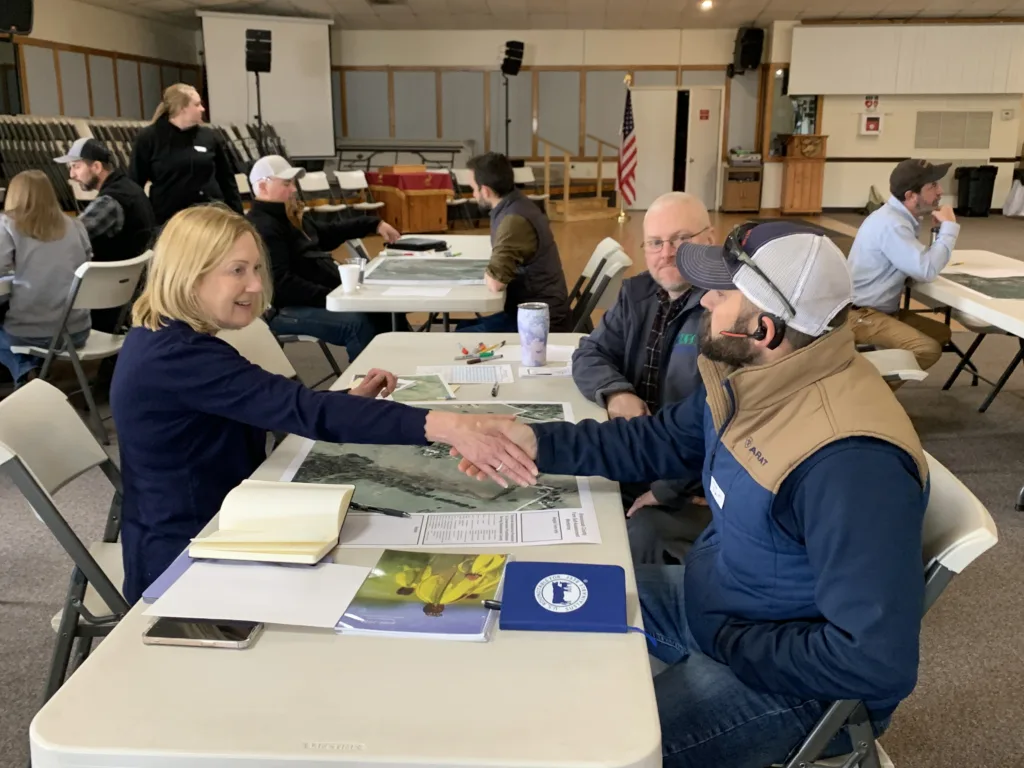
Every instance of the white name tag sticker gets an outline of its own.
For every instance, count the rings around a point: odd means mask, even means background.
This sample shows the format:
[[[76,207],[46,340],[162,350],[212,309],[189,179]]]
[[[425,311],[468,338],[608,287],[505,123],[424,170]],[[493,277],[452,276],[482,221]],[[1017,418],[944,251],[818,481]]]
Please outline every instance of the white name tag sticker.
[[[710,492],[720,509],[724,509],[725,494],[718,484],[714,477],[711,477]]]
[[[204,153],[208,151],[206,147],[195,145],[194,148],[196,151]]]

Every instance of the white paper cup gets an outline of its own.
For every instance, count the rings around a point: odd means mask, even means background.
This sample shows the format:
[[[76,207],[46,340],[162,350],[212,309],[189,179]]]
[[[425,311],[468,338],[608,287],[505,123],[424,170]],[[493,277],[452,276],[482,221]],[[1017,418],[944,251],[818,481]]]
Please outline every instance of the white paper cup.
[[[338,266],[344,292],[349,293],[357,291],[359,288],[361,270],[359,264],[344,264]]]

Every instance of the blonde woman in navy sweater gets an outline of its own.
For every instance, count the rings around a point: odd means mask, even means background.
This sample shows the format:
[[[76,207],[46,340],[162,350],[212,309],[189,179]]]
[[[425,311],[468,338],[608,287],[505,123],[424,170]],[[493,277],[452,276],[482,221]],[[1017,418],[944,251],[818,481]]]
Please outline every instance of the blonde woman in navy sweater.
[[[158,240],[145,289],[133,308],[133,325],[121,352],[111,388],[111,405],[118,432],[124,484],[122,546],[125,573],[124,596],[132,604],[215,515],[228,492],[249,476],[265,458],[266,431],[282,431],[331,442],[406,444],[446,443],[491,470],[490,476],[504,484],[499,472],[517,483],[532,484],[537,470],[519,448],[498,433],[498,419],[431,411],[374,399],[379,392],[396,386],[393,374],[373,369],[359,387],[348,392],[318,392],[247,362],[235,349],[215,336],[219,330],[244,328],[269,305],[271,291],[264,254],[255,230],[244,218],[221,206],[199,206],[180,212],[169,221]]]

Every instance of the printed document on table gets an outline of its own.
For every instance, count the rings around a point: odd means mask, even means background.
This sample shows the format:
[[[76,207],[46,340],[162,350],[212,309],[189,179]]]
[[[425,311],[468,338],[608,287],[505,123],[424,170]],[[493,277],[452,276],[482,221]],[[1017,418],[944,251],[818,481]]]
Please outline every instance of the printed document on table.
[[[350,512],[346,517],[340,536],[340,546],[375,548],[408,548],[504,546],[530,546],[581,543],[601,543],[596,514],[590,509],[552,509],[527,511],[411,514],[408,518]]]
[[[408,297],[429,297],[438,298],[447,296],[450,292],[450,288],[442,287],[410,287],[392,286],[383,291],[383,296]]]
[[[518,374],[520,378],[544,377],[571,377],[572,373],[571,363],[566,365],[555,367],[532,367],[520,366],[518,370]]]
[[[514,378],[511,366],[506,364],[497,365],[485,363],[471,365],[449,366],[417,366],[416,373],[421,374],[437,373],[450,384],[514,384]]]
[[[243,562],[231,563],[195,562],[176,580],[156,602],[145,611],[145,615],[163,617],[188,617],[193,619],[250,621],[295,626],[333,628],[362,584],[369,571],[366,567],[326,563],[314,566],[272,565]]]
[[[991,279],[995,279],[1015,277],[1024,277],[1024,262],[1017,266],[993,266],[960,264],[953,262],[944,269],[941,274],[962,274]]]
[[[572,355],[576,348],[570,345],[559,345],[547,344],[547,361],[549,364],[555,362],[563,362],[567,363],[571,361]],[[522,357],[522,347],[519,345],[508,345],[500,349],[500,353],[507,359],[512,360],[521,361]]]

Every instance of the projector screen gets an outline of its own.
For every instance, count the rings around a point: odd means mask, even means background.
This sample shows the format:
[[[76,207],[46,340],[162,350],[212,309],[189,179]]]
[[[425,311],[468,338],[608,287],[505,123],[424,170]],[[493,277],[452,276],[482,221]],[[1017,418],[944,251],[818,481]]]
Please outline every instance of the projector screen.
[[[270,30],[271,34],[271,72],[259,74],[263,121],[272,125],[283,139],[287,152],[294,158],[335,156],[335,148],[329,36],[330,20],[210,12],[200,11],[211,118],[214,123],[254,124],[257,110],[255,75],[245,70],[246,29]]]

